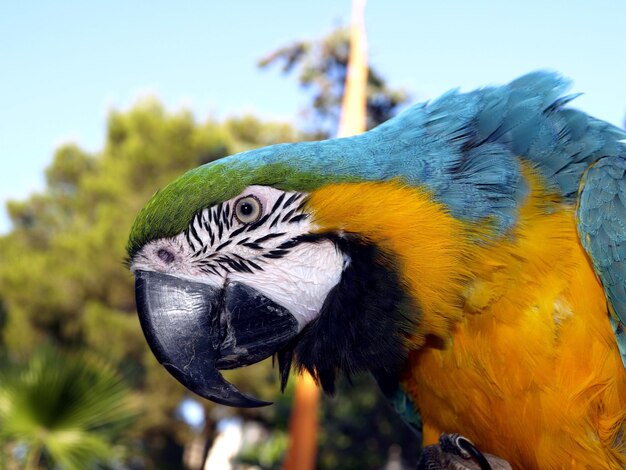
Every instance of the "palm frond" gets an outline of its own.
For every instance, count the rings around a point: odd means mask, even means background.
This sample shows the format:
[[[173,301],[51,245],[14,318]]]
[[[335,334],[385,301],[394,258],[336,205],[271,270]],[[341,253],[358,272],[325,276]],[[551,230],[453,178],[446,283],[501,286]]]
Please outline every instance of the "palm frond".
[[[84,469],[98,462],[105,462],[115,457],[115,439],[130,422],[135,414],[129,392],[114,370],[102,361],[85,355],[77,356],[64,355],[49,348],[44,348],[35,353],[26,365],[15,367],[5,367],[0,372],[0,442],[15,442],[27,448],[27,455],[43,455],[62,469]]]

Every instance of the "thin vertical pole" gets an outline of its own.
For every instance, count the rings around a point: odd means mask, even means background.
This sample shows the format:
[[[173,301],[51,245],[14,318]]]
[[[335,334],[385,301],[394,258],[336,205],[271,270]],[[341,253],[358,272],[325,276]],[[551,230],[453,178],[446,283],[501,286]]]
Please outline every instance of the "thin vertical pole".
[[[366,130],[366,108],[368,67],[367,60],[367,48],[364,19],[365,0],[353,0],[352,24],[350,35],[350,46],[349,61],[338,132],[338,137],[345,137],[361,133]]]

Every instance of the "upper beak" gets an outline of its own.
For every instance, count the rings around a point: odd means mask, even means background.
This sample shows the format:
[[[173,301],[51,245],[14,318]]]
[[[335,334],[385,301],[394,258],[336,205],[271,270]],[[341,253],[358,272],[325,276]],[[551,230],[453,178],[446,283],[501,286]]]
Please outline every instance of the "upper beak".
[[[298,332],[297,320],[287,310],[248,286],[237,283],[229,284],[223,289],[205,284],[181,279],[170,275],[149,271],[136,271],[136,300],[140,322],[148,343],[158,360],[175,378],[192,391],[208,399],[221,404],[240,407],[256,407],[272,404],[245,395],[223,378],[218,369],[229,369],[258,362],[283,348]]]

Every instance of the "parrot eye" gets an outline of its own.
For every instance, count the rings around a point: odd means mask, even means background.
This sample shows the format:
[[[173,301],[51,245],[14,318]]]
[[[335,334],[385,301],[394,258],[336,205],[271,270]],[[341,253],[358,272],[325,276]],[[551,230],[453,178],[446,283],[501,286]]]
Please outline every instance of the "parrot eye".
[[[247,224],[255,222],[260,218],[262,211],[262,205],[256,196],[249,195],[238,199],[235,203],[235,217],[242,223]]]

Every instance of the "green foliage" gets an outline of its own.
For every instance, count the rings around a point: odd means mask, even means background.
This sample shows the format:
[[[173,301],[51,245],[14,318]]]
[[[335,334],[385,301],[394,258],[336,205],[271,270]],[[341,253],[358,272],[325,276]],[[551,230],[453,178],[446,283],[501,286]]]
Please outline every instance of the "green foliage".
[[[237,459],[239,463],[244,464],[257,466],[264,470],[269,470],[281,468],[284,456],[287,451],[289,443],[289,436],[287,432],[275,430],[267,439],[261,442],[244,446]]]
[[[298,80],[301,86],[310,92],[311,104],[304,112],[305,128],[317,138],[327,138],[335,134],[338,125],[349,56],[349,28],[340,28],[321,39],[313,41],[298,41],[270,53],[259,62],[260,67],[266,67],[276,63],[282,63],[282,72],[288,74],[299,68]],[[381,75],[376,69],[370,66],[368,76],[367,99],[367,128],[370,129],[391,118],[408,99],[406,92],[388,87]]]
[[[415,468],[418,458],[421,445],[420,438],[405,424],[383,396],[370,376],[357,376],[351,381],[340,379],[337,384],[338,391],[334,397],[322,395],[319,410],[318,454],[316,469],[321,470],[377,470],[385,467],[390,451],[399,452],[405,468]],[[259,466],[264,470],[281,470],[287,443],[284,439],[288,434],[289,419],[293,397],[294,381],[290,381],[284,395],[275,398],[273,406],[264,409],[252,418],[262,422],[271,430],[271,434],[267,439],[244,448],[237,459],[239,463]]]
[[[401,458],[409,468],[415,468],[421,444],[418,437],[401,419],[393,410],[374,382],[373,378],[366,376],[358,376],[353,379],[351,383],[346,380],[339,381],[337,394],[333,397],[324,396],[322,400],[320,420],[322,424],[319,439],[318,469],[323,470],[337,469],[348,470],[376,470],[384,467],[391,449],[396,448],[402,449]]]
[[[132,276],[124,265],[126,240],[135,215],[155,191],[188,169],[234,152],[286,140],[298,140],[297,134],[287,125],[261,121],[253,116],[233,117],[223,122],[212,120],[197,124],[189,112],[167,113],[155,99],[147,99],[126,112],[113,111],[108,118],[107,138],[102,151],[91,155],[72,143],[59,148],[46,172],[47,187],[27,200],[7,204],[14,229],[0,240],[0,346],[12,358],[25,358],[33,353],[35,345],[44,340],[70,351],[88,350],[113,362],[140,398],[141,419],[125,430],[131,452],[141,457],[146,467],[167,469],[168,454],[174,454],[180,463],[181,446],[189,439],[190,431],[176,416],[177,405],[186,392],[157,362],[147,347],[136,316]],[[245,385],[251,393],[269,394],[265,384],[268,366],[263,365],[253,375],[260,381]]]
[[[34,354],[27,364],[19,366],[5,366],[0,372],[0,441],[25,450],[24,466],[27,470],[38,468],[42,462],[69,470],[91,468],[98,463],[111,463],[120,456],[115,443],[124,427],[130,423],[134,413],[130,404],[129,392],[115,372],[103,362],[84,356],[66,356],[49,349],[41,349]]]

